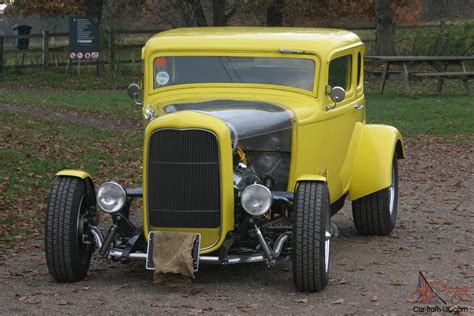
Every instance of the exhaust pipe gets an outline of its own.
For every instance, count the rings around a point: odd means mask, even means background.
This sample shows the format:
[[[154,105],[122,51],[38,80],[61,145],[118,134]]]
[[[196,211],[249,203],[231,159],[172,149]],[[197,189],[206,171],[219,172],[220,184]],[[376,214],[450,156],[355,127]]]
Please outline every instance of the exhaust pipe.
[[[284,241],[285,243],[288,238],[288,234],[283,234],[279,236],[275,244],[274,250],[269,246],[260,230],[257,226],[258,225],[254,224],[254,228],[256,232],[260,245],[262,248],[266,256],[269,265],[274,265],[274,264],[276,260],[279,256],[283,247]]]
[[[104,238],[101,231],[95,226],[90,226],[90,231],[94,238],[95,242],[96,245],[98,249],[101,249],[102,246],[104,241]]]

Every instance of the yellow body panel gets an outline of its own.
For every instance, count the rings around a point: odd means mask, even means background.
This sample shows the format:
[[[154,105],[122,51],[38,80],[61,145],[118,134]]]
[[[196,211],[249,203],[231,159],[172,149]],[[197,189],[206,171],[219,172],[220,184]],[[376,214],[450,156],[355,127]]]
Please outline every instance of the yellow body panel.
[[[233,52],[277,52],[281,49],[297,50],[321,56],[327,56],[339,48],[346,48],[355,44],[360,44],[360,38],[354,33],[348,31],[337,29],[295,28],[281,28],[273,27],[269,28],[255,27],[228,27],[222,28],[212,27],[204,28],[186,28],[174,29],[159,33],[148,40],[142,51],[142,58],[146,60],[149,56],[157,51],[179,51],[186,52],[199,50],[204,51]]]
[[[83,179],[89,178],[92,179],[91,175],[85,171],[72,169],[65,169],[56,173],[56,176],[70,176],[77,177]]]
[[[399,158],[404,158],[405,156],[401,134],[397,129],[390,126],[382,125],[364,125],[361,134],[351,181],[349,191],[349,199],[354,200],[375,192],[381,189],[389,187],[392,182],[392,160],[395,154]]]
[[[159,230],[196,232],[201,233],[201,253],[205,254],[218,249],[223,243],[228,232],[234,229],[234,218],[233,213],[234,207],[233,184],[232,154],[230,132],[225,123],[220,120],[208,115],[196,112],[189,111],[185,111],[180,113],[169,114],[153,121],[148,125],[145,132],[144,147],[143,180],[144,225],[145,236],[148,236],[149,230]],[[150,227],[148,223],[147,186],[148,144],[152,133],[157,130],[166,128],[181,129],[202,129],[211,131],[218,137],[219,143],[219,154],[221,169],[221,225],[220,229],[162,228],[158,227]]]

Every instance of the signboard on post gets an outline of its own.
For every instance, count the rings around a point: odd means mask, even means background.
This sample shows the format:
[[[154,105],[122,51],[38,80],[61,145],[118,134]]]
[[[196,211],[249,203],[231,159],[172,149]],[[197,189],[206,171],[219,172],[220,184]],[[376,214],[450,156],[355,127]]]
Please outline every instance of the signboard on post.
[[[100,52],[99,33],[99,19],[96,17],[73,16],[69,18],[69,56],[71,60],[98,60]]]

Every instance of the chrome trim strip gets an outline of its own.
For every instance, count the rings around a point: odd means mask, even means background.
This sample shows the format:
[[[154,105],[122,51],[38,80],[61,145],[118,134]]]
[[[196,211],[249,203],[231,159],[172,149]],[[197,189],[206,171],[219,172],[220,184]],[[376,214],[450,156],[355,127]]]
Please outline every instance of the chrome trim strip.
[[[133,252],[135,253],[130,253],[128,257],[126,258],[133,259],[142,259],[146,260],[147,256],[147,253],[139,252]],[[114,257],[122,257],[123,250],[121,249],[112,248],[109,252],[109,256]]]

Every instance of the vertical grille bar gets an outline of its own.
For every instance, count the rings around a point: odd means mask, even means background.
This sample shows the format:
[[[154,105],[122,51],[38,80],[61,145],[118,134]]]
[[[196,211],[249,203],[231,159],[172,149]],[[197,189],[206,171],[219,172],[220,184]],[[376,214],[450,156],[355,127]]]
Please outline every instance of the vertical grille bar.
[[[148,197],[149,221],[151,226],[158,227],[207,228],[216,228],[221,226],[221,212],[219,151],[217,138],[212,132],[198,129],[161,129],[152,134],[149,145],[148,174]]]

